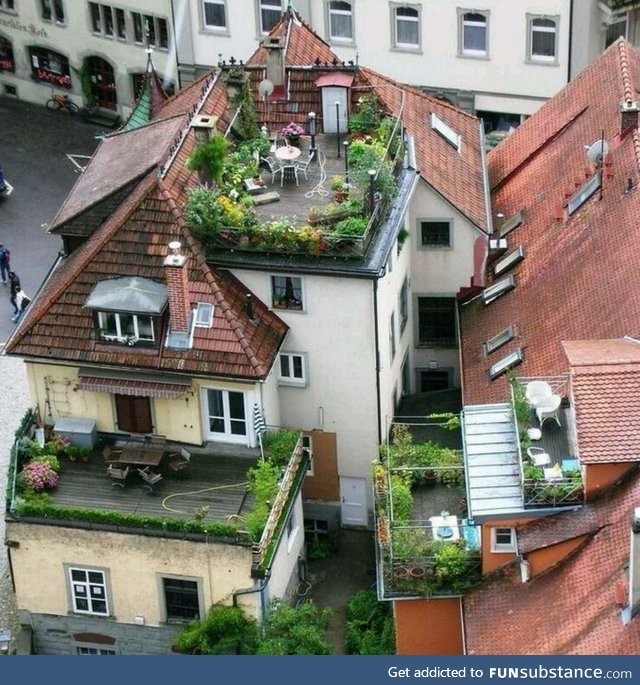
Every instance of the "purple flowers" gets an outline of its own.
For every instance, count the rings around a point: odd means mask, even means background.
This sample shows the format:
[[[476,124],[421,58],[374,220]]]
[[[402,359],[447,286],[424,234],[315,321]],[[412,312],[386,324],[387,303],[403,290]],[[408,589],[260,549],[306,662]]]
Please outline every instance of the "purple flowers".
[[[299,125],[293,122],[291,122],[286,126],[281,129],[281,133],[284,137],[293,136],[299,136],[304,134],[304,129]]]
[[[58,474],[53,470],[49,464],[43,461],[31,461],[23,467],[22,474],[25,485],[32,489],[33,491],[38,492],[48,489],[56,488],[59,478]]]

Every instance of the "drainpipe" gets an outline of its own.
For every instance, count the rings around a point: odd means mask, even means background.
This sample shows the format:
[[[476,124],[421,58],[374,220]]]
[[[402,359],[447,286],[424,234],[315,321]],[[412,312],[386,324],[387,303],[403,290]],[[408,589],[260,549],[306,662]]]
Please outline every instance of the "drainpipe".
[[[270,579],[270,573],[268,576],[260,580],[257,586],[237,589],[232,592],[232,600],[234,608],[238,606],[237,597],[241,595],[253,594],[259,592],[260,594],[260,598],[261,624],[264,620],[266,615],[266,609],[264,595],[264,591],[266,588]]]
[[[376,393],[377,415],[378,441],[378,446],[382,443],[381,420],[381,400],[380,377],[380,362],[379,339],[378,312],[378,296],[377,292],[378,288],[378,281],[374,277],[373,287],[374,321],[374,329],[375,351],[376,358],[375,362],[376,380]]]
[[[568,62],[567,79],[567,83],[569,83],[571,79],[572,56],[573,30],[574,3],[574,0],[570,0],[569,5],[569,26],[568,49]]]

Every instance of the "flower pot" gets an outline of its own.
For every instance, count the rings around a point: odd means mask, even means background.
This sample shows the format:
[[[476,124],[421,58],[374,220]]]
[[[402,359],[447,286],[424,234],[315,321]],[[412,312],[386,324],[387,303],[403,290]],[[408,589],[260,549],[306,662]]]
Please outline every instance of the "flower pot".
[[[425,575],[425,569],[421,567],[412,567],[409,572],[409,576],[414,579],[420,579],[424,577]]]
[[[342,191],[335,191],[335,201],[339,203],[344,202],[348,197],[348,191],[344,190],[340,190]]]
[[[299,147],[300,145],[300,136],[287,136],[287,141],[289,145],[295,147]]]

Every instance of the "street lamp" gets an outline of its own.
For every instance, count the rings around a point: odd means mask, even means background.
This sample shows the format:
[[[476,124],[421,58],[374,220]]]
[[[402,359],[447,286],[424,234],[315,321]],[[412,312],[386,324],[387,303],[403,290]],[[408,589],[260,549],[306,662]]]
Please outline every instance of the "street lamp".
[[[337,157],[339,158],[341,157],[340,134],[340,102],[336,100],[335,104],[336,110],[336,118],[337,140]]]
[[[368,169],[369,183],[369,194],[370,210],[372,216],[374,211],[375,205],[375,185],[376,169]]]
[[[0,655],[7,655],[9,652],[11,646],[12,636],[11,630],[7,629],[0,629]]]
[[[317,152],[316,145],[315,137],[317,132],[316,125],[316,113],[312,111],[308,113],[308,131],[311,137],[310,151],[310,156],[315,154]]]

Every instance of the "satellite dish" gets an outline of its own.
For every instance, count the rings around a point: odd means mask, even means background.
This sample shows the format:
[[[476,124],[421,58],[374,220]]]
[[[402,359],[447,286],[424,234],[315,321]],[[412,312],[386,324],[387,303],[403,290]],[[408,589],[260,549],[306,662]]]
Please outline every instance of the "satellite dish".
[[[604,159],[609,151],[609,147],[606,141],[602,140],[598,140],[590,146],[586,146],[588,159],[596,166],[602,166]]]
[[[274,85],[272,81],[268,79],[264,79],[259,83],[258,88],[259,95],[264,98],[272,94],[274,90]]]

